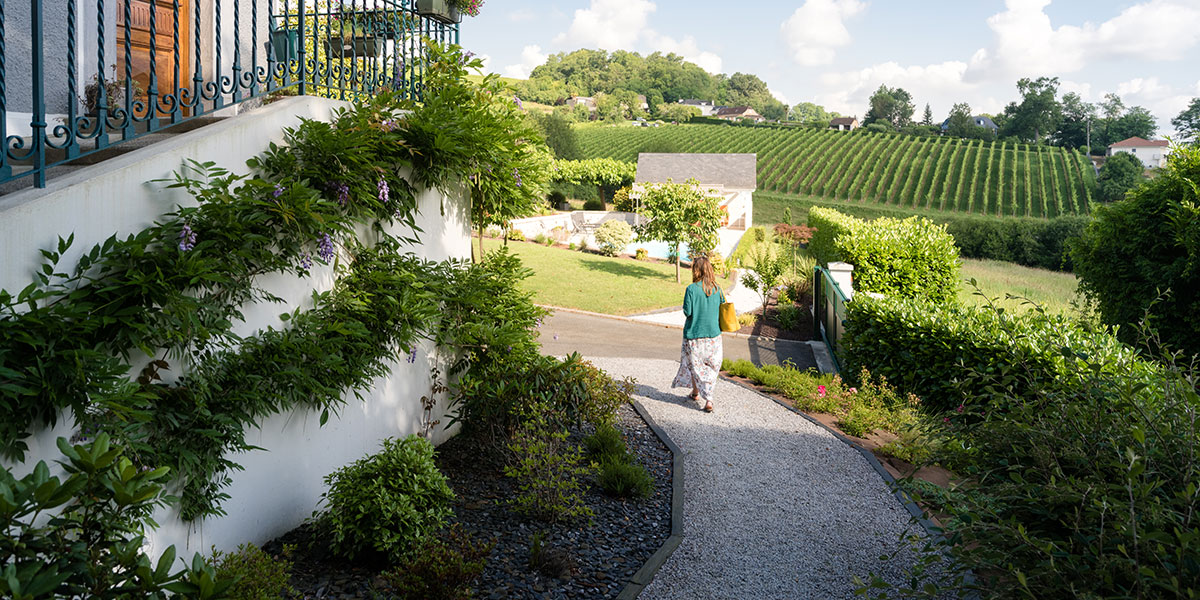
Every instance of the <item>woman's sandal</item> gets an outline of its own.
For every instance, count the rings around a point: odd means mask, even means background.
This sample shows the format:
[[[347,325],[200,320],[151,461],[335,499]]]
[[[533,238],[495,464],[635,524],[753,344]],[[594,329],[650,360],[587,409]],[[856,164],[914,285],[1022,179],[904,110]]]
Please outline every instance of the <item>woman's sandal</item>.
[[[713,412],[713,406],[711,402],[707,402],[704,408],[703,407],[704,412],[709,413]]]

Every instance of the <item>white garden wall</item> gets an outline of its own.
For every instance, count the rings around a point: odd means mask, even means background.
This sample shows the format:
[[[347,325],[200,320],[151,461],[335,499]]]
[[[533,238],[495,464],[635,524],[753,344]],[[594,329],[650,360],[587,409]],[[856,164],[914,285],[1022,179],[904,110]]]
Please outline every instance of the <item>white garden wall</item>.
[[[135,233],[178,204],[195,202],[181,190],[170,190],[152,180],[169,177],[189,158],[214,162],[236,172],[246,172],[245,160],[264,151],[270,142],[282,142],[282,128],[298,124],[300,118],[327,119],[340,102],[312,97],[299,97],[272,104],[50,181],[47,189],[29,189],[0,199],[0,287],[14,293],[27,286],[41,263],[38,249],[55,247],[57,238],[75,234],[75,243],[61,264],[69,271],[82,253],[113,234],[124,236]],[[362,402],[350,395],[344,408],[322,428],[318,413],[298,412],[273,416],[247,434],[247,442],[267,449],[233,458],[246,469],[232,474],[234,484],[223,490],[231,496],[223,505],[229,516],[188,525],[169,513],[155,516],[161,527],[150,537],[151,554],[155,556],[172,543],[184,557],[195,551],[208,552],[212,546],[226,550],[244,542],[261,543],[298,525],[317,508],[325,474],[377,449],[381,439],[418,432],[421,419],[420,397],[430,392],[429,369],[434,359],[428,346],[421,350],[415,365],[400,359],[389,376],[380,379]],[[465,190],[448,196],[432,190],[420,193],[418,222],[422,243],[410,250],[426,259],[470,258],[468,209]],[[274,275],[261,283],[286,303],[250,306],[244,311],[247,321],[237,329],[242,334],[281,324],[277,315],[311,305],[311,291],[329,289],[333,282],[332,267],[317,265],[310,278]],[[13,470],[27,473],[39,459],[51,462],[59,456],[54,439],[74,433],[69,421],[31,436],[29,460]],[[444,421],[433,438],[436,444],[450,435],[444,428],[446,408],[444,396],[434,416]]]

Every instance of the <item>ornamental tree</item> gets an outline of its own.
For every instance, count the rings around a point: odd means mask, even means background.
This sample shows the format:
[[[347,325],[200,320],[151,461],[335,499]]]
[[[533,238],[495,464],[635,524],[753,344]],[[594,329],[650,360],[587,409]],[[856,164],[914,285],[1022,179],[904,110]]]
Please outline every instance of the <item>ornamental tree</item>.
[[[655,240],[667,243],[675,255],[679,256],[679,246],[685,242],[689,245],[690,254],[694,256],[706,255],[716,247],[723,214],[719,207],[717,198],[706,193],[694,178],[682,185],[669,180],[664,184],[650,184],[641,194],[639,212],[647,220],[635,228],[639,240]],[[676,264],[676,283],[680,282],[679,260]]]
[[[580,160],[554,160],[552,177],[555,182],[596,185],[600,192],[600,200],[604,201],[606,189],[612,192],[623,186],[631,185],[636,175],[637,165],[633,163],[606,158]]]

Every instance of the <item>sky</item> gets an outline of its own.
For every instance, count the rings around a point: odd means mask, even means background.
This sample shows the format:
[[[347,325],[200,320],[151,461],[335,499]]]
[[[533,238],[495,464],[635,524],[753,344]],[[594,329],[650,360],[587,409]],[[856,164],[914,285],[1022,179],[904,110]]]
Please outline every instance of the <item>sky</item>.
[[[1060,79],[1059,95],[1074,91],[1090,102],[1099,102],[1107,92],[1119,94],[1128,106],[1143,105],[1157,118],[1160,137],[1174,133],[1170,122],[1200,91],[1200,0],[828,0],[732,2],[665,0],[486,0],[478,17],[464,17],[460,37],[463,46],[485,58],[488,71],[522,79],[549,54],[584,49],[675,52],[712,73],[756,73],[777,97],[785,103],[814,102],[830,110],[861,118],[867,110],[867,98],[882,84],[902,87],[913,95],[918,121],[927,102],[937,120],[944,119],[955,102],[968,102],[975,114],[1001,112],[1006,104],[1018,98],[1016,83],[1022,77],[1055,76]]]

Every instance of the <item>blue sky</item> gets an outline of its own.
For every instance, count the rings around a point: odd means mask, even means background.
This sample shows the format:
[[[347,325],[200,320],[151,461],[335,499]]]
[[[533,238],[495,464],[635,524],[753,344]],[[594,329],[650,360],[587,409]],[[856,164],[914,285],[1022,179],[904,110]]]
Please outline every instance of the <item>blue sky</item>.
[[[1000,112],[1005,104],[1017,97],[1016,82],[1020,77],[1059,76],[1061,93],[1073,90],[1094,103],[1108,93],[1118,93],[1128,105],[1144,105],[1158,118],[1160,136],[1173,132],[1169,121],[1200,93],[1200,0],[1006,0],[828,0],[733,2],[642,0],[488,0],[477,18],[464,17],[461,36],[464,46],[486,58],[489,71],[521,78],[552,53],[585,48],[622,49],[647,54],[656,50],[677,52],[713,73],[753,72],[762,78],[779,99],[791,104],[808,100],[845,114],[863,116],[869,95],[881,84],[903,87],[914,95],[918,117],[928,101],[937,119],[945,117],[954,102],[969,102],[975,112]]]

